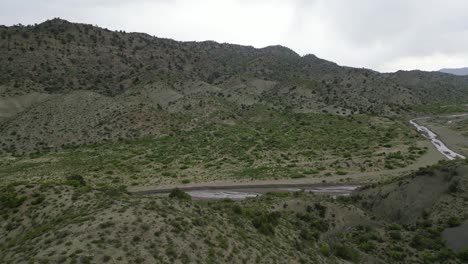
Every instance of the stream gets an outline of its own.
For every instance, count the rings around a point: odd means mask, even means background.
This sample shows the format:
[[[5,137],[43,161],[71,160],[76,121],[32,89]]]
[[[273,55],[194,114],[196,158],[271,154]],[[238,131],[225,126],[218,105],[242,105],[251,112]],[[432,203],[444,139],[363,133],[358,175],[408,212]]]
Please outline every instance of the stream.
[[[198,190],[186,191],[190,196],[196,199],[242,199],[256,197],[269,192],[295,192],[302,191],[306,192],[322,194],[326,194],[336,198],[336,197],[341,196],[348,196],[355,190],[360,186],[354,185],[345,185],[323,186],[318,186],[290,187],[258,187],[248,188],[248,186],[244,187],[235,188],[227,190]]]
[[[418,118],[410,120],[410,122],[417,130],[419,132],[425,137],[430,140],[433,145],[435,146],[438,151],[448,159],[450,160],[459,159],[465,159],[465,156],[462,155],[450,149],[439,139],[437,135],[426,127],[416,123],[417,120],[421,120],[427,118],[425,117],[421,118]],[[451,117],[464,116],[462,115],[455,115],[451,116],[448,117]]]

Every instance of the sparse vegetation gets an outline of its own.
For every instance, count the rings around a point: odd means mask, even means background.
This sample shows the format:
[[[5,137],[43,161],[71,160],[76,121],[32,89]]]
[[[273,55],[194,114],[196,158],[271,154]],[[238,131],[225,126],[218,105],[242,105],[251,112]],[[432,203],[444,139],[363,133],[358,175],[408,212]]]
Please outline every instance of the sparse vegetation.
[[[389,163],[399,167],[406,167],[425,152],[411,143],[403,143],[417,134],[408,127],[388,119],[365,116],[342,117],[319,114],[294,114],[258,107],[245,112],[236,124],[212,124],[188,131],[180,131],[170,136],[152,137],[136,140],[125,140],[94,145],[77,147],[57,152],[18,156],[13,159],[0,157],[0,175],[4,181],[14,180],[20,177],[24,180],[35,179],[64,180],[76,186],[107,184],[116,185],[153,185],[167,183],[190,183],[224,179],[240,179],[244,180],[259,179],[320,177],[333,175],[344,176],[365,171],[370,172],[383,170]],[[383,142],[392,142],[392,149],[382,147]],[[70,179],[74,175],[83,179]],[[255,118],[256,122],[250,122],[250,118]],[[397,154],[398,161],[392,161]]]
[[[323,195],[316,195],[303,192],[292,193],[282,192],[267,193],[257,198],[235,201],[229,199],[214,201],[197,200],[186,202],[191,196],[177,188],[166,197],[157,196],[129,195],[121,189],[104,186],[83,189],[83,185],[68,182],[83,182],[77,174],[71,174],[66,181],[41,185],[18,183],[5,188],[10,206],[6,206],[2,197],[2,227],[4,231],[0,233],[1,260],[17,262],[24,258],[45,262],[57,259],[62,261],[117,262],[143,263],[148,260],[158,262],[193,261],[207,263],[215,259],[219,262],[243,262],[246,254],[261,255],[263,260],[272,262],[279,257],[286,262],[293,262],[299,259],[312,259],[326,263],[340,259],[356,263],[371,263],[375,257],[387,263],[420,261],[433,262],[445,260],[457,263],[465,260],[464,250],[456,255],[446,248],[441,237],[441,231],[454,219],[450,218],[445,222],[433,220],[446,215],[446,211],[425,213],[423,221],[402,225],[379,215],[379,211],[371,208],[362,209],[361,203],[366,200],[367,194],[382,188],[393,188],[398,191],[405,190],[406,183],[399,184],[400,179],[363,189],[353,197],[336,199]],[[445,163],[419,172],[404,180],[422,184],[417,180],[439,178],[445,182],[452,171]],[[463,203],[454,202],[457,198],[442,188],[440,192],[454,207],[444,207],[438,210],[455,210],[466,218],[468,213]],[[373,197],[374,201],[393,199],[378,191],[378,196]],[[430,204],[436,208],[446,202],[441,202]],[[466,177],[462,173],[452,177]],[[37,245],[48,245],[47,250]],[[417,200],[425,195],[418,193]],[[17,233],[21,226],[22,233]],[[86,258],[92,254],[93,258]]]

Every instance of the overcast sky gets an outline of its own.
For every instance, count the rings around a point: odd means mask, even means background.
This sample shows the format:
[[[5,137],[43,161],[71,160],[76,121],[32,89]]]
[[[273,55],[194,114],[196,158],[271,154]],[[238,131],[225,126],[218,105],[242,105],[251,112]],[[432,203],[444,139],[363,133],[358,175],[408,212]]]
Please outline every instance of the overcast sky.
[[[115,30],[135,31],[178,40],[212,40],[261,47],[278,44],[289,47],[302,55],[310,53],[342,65],[371,68],[383,72],[405,69],[437,70],[446,67],[468,67],[468,0],[285,0],[114,0],[0,0],[0,24],[9,25],[20,23],[29,24],[39,23],[51,18],[58,17],[74,22],[93,24]]]

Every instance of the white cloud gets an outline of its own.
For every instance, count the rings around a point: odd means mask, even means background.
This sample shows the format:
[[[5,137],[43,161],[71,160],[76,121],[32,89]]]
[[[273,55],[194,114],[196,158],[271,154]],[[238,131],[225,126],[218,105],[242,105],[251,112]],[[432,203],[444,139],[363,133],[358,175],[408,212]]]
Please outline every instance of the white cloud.
[[[287,46],[302,54],[312,53],[318,56],[344,65],[370,68],[382,71],[395,71],[399,69],[412,69],[435,70],[445,67],[468,66],[468,57],[465,51],[468,44],[468,0],[352,0],[282,0],[201,0],[197,1],[183,0],[112,0],[44,0],[40,1],[26,0],[0,0],[0,23],[9,25],[19,23],[28,24],[37,23],[53,17],[61,17],[72,21],[94,24],[112,29],[143,32],[160,37],[173,38],[177,40],[213,40],[260,47],[279,44]]]

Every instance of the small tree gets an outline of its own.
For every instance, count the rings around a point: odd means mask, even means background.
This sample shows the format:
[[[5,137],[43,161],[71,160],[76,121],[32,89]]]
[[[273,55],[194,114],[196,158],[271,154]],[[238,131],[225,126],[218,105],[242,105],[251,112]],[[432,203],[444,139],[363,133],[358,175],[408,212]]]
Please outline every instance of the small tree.
[[[191,200],[191,196],[185,192],[178,188],[173,188],[175,189],[172,189],[169,195],[169,198],[172,198],[184,200]]]
[[[15,208],[19,206],[26,200],[26,196],[20,196],[18,197],[16,193],[13,189],[3,189],[5,190],[0,190],[0,208]]]
[[[457,255],[460,260],[464,261],[468,261],[468,248],[464,248],[466,249],[461,250]]]
[[[82,176],[81,175],[73,174],[74,175],[67,176],[66,179],[66,184],[75,187],[79,187],[86,186],[86,182]]]
[[[462,221],[458,217],[454,216],[448,219],[448,226],[452,228],[452,227],[456,227],[460,225]]]

